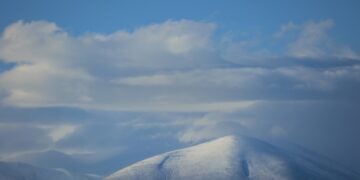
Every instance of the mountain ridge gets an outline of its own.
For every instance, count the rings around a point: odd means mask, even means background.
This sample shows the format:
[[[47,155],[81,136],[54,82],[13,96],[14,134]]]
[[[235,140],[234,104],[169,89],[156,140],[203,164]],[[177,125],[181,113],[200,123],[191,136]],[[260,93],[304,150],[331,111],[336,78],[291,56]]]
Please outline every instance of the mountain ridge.
[[[48,179],[57,180],[97,180],[101,178],[101,177],[94,175],[88,174],[84,174],[72,173],[66,170],[62,169],[53,169],[38,167],[29,164],[18,162],[2,162],[1,160],[0,165],[0,179],[9,180],[50,180]]]

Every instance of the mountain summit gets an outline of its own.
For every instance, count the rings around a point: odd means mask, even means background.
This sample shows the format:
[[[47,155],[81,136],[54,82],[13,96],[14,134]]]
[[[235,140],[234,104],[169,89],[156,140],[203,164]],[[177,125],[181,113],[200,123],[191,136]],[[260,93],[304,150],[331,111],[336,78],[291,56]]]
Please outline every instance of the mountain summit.
[[[326,161],[317,155],[302,151],[290,152],[276,147],[263,141],[254,138],[239,136],[227,136],[221,138],[187,148],[169,152],[152,157],[136,163],[118,171],[106,178],[107,180],[128,179],[134,180],[139,179],[154,179],[158,180],[165,179],[169,180],[196,179],[227,179],[235,179],[239,180],[244,179],[275,179],[279,180],[284,179],[360,179],[360,174],[342,167],[330,161]]]

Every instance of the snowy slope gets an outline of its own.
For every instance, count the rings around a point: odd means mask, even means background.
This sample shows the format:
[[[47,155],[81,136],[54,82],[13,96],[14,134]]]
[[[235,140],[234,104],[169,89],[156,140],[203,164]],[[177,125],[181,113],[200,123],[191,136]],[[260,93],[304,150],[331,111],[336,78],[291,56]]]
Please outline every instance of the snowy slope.
[[[183,149],[166,153],[144,160],[118,171],[106,178],[107,180],[128,179],[155,179],[159,180],[164,179],[173,179],[177,180],[184,179],[241,179],[275,179],[279,180],[284,179],[360,179],[360,175],[355,172],[348,170],[328,162],[321,162],[311,158],[303,153],[299,154],[282,150],[262,141],[253,138],[245,137],[226,136],[206,143]]]
[[[91,180],[100,179],[100,177],[98,177],[90,175],[74,174],[64,170],[60,169],[51,169],[41,168],[26,164],[22,163],[8,162],[0,162],[0,179],[3,180]]]

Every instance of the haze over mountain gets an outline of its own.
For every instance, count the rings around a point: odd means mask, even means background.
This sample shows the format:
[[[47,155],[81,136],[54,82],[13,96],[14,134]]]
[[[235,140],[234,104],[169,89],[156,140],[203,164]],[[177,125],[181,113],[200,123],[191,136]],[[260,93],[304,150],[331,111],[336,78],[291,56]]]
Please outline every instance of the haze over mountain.
[[[165,179],[169,180],[196,179],[251,179],[255,180],[260,179],[324,179],[360,179],[360,173],[352,170],[322,156],[298,146],[284,143],[281,148],[258,139],[245,136],[227,136],[189,147],[172,151],[148,158],[128,166],[113,173],[104,179],[111,180],[116,180],[151,179],[158,180]],[[102,177],[94,174],[100,172],[106,172],[119,166],[124,162],[114,163],[113,161],[91,164],[84,163],[68,155],[54,151],[48,151],[39,153],[26,154],[9,159],[10,162],[0,162],[0,179],[15,180],[45,180],[49,179],[70,180],[84,180],[99,179]],[[114,161],[122,161],[125,157],[122,158],[115,154]]]
[[[44,168],[60,168],[75,172],[83,172],[83,166],[85,166],[85,164],[69,155],[62,153],[58,151],[50,150],[52,151],[48,151],[29,153],[23,154],[9,158],[3,160],[14,162],[21,162]]]
[[[84,174],[89,173],[104,176],[108,175],[112,173],[120,168],[125,167],[130,164],[153,155],[158,154],[153,152],[139,152],[140,150],[135,151],[135,150],[131,153],[125,153],[113,154],[112,156],[96,161],[89,161],[91,155],[84,155],[80,156],[74,155],[69,155],[58,151],[52,150],[47,151],[26,153],[15,156],[10,157],[1,159],[0,161],[11,162],[17,163],[18,162],[28,164],[34,166],[43,168],[62,169],[73,172]]]
[[[94,180],[101,179],[101,177],[96,175],[86,174],[72,173],[63,169],[52,169],[36,167],[28,164],[12,162],[0,162],[0,179],[3,180]]]

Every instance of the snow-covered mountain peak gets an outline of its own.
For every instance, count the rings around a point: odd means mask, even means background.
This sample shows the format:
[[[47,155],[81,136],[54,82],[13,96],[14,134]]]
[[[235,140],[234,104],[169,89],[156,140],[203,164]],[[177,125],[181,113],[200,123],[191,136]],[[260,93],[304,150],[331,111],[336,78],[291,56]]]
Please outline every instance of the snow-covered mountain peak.
[[[120,179],[189,179],[286,179],[355,179],[360,177],[357,173],[346,170],[340,167],[335,169],[333,165],[330,166],[326,163],[320,162],[310,159],[302,154],[296,154],[283,150],[263,141],[254,138],[239,136],[228,136],[190,147],[169,152],[146,159],[116,172],[105,179],[109,180]]]

